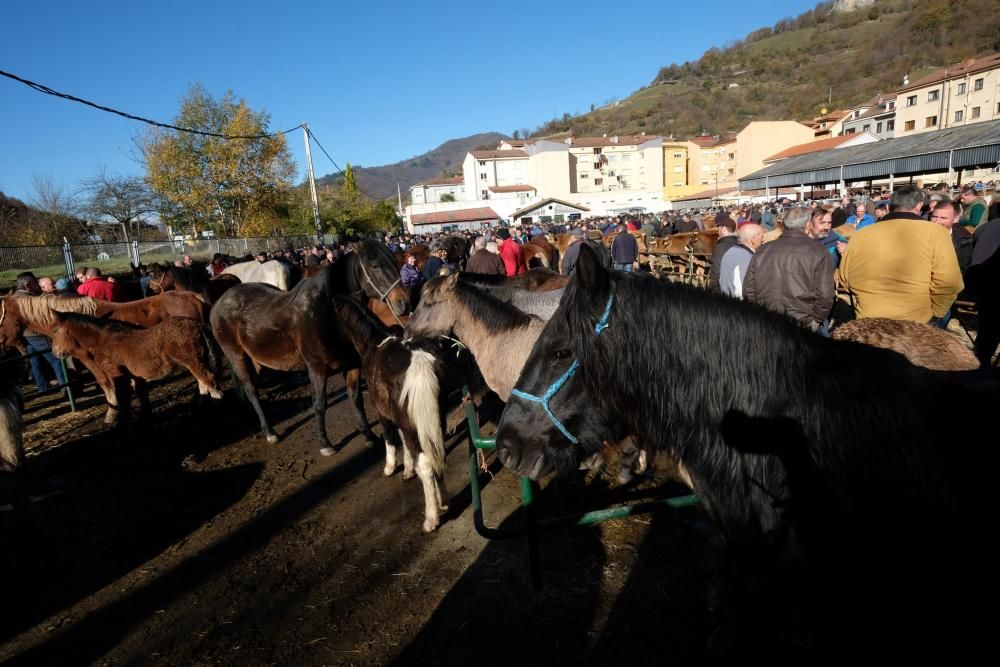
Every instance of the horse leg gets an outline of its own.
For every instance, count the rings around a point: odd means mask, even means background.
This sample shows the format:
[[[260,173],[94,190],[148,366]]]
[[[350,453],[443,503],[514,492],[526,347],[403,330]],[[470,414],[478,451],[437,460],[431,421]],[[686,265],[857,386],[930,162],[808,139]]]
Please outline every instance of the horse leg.
[[[268,423],[261,406],[258,398],[253,376],[248,365],[249,358],[244,354],[235,355],[231,356],[227,354],[233,371],[241,386],[244,394],[250,402],[258,416],[262,431],[265,435],[267,442],[273,444],[278,442],[278,437]]]
[[[417,443],[417,437],[415,433],[410,434],[410,440],[407,439],[407,435],[400,429],[399,436],[402,443],[404,462],[403,480],[407,480],[411,479],[415,476],[414,465],[414,449],[415,445],[410,443]]]
[[[422,482],[425,504],[425,517],[422,529],[426,532],[432,532],[438,528],[440,521],[439,513],[441,504],[441,495],[430,459],[426,454],[421,451],[416,454],[417,464],[417,474]],[[404,451],[408,454],[412,464],[411,442],[418,442],[417,432],[409,432],[408,444],[404,446]]]
[[[368,446],[373,446],[378,444],[379,440],[371,430],[368,425],[367,417],[364,410],[363,397],[360,387],[360,381],[361,373],[360,369],[353,369],[345,372],[345,382],[358,422],[358,429],[366,438]]]
[[[136,378],[135,383],[135,390],[139,401],[140,409],[140,420],[146,422],[151,419],[152,413],[149,398],[149,390],[148,385],[144,380]]]
[[[379,418],[382,429],[386,450],[386,461],[383,472],[385,476],[390,476],[395,472],[397,456],[396,456],[399,445],[399,434],[396,426],[392,421],[385,418],[380,415]]]
[[[114,386],[119,408],[118,414],[117,427],[122,428],[126,427],[131,421],[131,379],[127,377],[119,377],[114,379]]]
[[[317,425],[317,433],[320,446],[320,453],[324,456],[330,456],[336,453],[328,439],[325,422],[325,418],[327,403],[326,399],[327,369],[326,364],[314,364],[307,367],[313,392],[313,404]]]

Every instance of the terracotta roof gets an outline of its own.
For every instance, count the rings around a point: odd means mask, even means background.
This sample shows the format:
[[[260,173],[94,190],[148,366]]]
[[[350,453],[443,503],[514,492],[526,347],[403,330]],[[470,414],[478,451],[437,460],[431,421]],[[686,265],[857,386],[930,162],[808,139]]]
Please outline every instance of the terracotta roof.
[[[519,192],[527,192],[536,191],[535,187],[528,185],[512,185],[508,186],[492,186],[488,187],[488,190],[496,193]]]
[[[460,176],[456,176],[454,177],[445,177],[428,180],[415,184],[419,186],[430,186],[453,185],[460,185],[464,183],[464,177]]]
[[[619,135],[616,142],[612,140],[616,137],[588,137],[574,138],[570,146],[576,148],[599,147],[629,145],[638,145],[660,137],[657,135]]]
[[[515,158],[523,158],[528,156],[523,150],[512,149],[510,150],[499,150],[477,151],[471,151],[471,154],[478,159],[492,159]]]
[[[719,145],[727,144],[736,141],[736,137],[727,135],[715,136],[701,135],[689,139],[689,141],[698,145],[703,148],[713,147]]]
[[[672,202],[678,202],[702,199],[709,199],[736,191],[739,188],[732,187],[727,188],[721,188],[717,190],[713,189],[699,192],[673,199]]]
[[[1000,68],[1000,53],[992,53],[963,61],[948,66],[899,89],[898,93],[908,91],[955,78],[996,68]]]
[[[769,157],[764,159],[764,162],[774,161],[794,156],[835,148],[853,139],[857,139],[858,134],[847,134],[840,136],[835,136],[793,146]]]
[[[500,218],[492,208],[486,207],[463,209],[444,211],[432,212],[424,214],[415,214],[411,215],[411,221],[414,225],[427,224],[441,224],[476,221],[499,220]]]
[[[831,111],[823,115],[814,118],[814,122],[821,123],[824,121],[838,121],[850,115],[850,110],[839,110],[837,111]]]

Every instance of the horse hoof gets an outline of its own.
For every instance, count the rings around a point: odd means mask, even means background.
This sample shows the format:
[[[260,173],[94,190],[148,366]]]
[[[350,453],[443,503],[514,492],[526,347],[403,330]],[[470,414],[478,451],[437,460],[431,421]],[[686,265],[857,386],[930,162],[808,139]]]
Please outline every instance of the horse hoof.
[[[320,454],[324,456],[332,456],[337,452],[331,447],[320,447]]]
[[[447,505],[443,505],[439,506],[439,511],[443,513],[447,512],[449,508],[449,506]]]
[[[426,519],[423,523],[423,528],[424,532],[429,533],[433,532],[437,529],[439,525],[439,521],[435,518],[436,519]]]
[[[270,444],[276,444],[279,440],[277,435],[273,434],[268,434],[266,437],[266,441]]]
[[[409,480],[415,478],[416,476],[415,472],[409,471],[410,472],[404,471],[402,478],[404,480]]]
[[[395,466],[389,467],[391,466],[386,465],[384,468],[383,473],[386,477],[390,476],[394,473],[395,467]]]
[[[223,394],[222,392],[217,390],[214,390],[210,392],[210,394],[211,398],[219,400],[223,398]]]

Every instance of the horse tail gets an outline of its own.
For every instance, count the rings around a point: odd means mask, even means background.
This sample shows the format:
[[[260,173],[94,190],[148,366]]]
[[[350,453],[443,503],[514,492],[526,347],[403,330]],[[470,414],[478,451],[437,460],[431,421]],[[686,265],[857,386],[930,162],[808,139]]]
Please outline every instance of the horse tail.
[[[206,323],[199,323],[198,327],[205,351],[206,364],[216,378],[217,389],[220,383],[221,363],[220,359],[221,353],[217,342],[212,332]]]
[[[0,401],[0,467],[7,467],[14,470],[21,466],[24,461],[23,436],[23,424],[17,398],[13,396],[4,396]]]
[[[439,381],[437,371],[437,359],[431,354],[422,350],[411,350],[410,364],[407,369],[399,399],[400,406],[405,408],[417,431],[421,451],[428,456],[434,474],[437,478],[443,476],[445,459],[444,440],[441,424],[439,405]]]

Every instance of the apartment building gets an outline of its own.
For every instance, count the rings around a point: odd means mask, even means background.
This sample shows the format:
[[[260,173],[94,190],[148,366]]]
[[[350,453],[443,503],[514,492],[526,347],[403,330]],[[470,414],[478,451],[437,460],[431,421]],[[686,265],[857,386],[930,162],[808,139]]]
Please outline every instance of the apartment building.
[[[456,176],[428,180],[414,185],[410,187],[411,203],[420,204],[444,201],[461,201],[465,199],[464,176]]]
[[[911,83],[904,80],[904,86],[897,91],[896,136],[905,136],[978,122],[1000,119],[1000,53],[994,53],[956,63]]]
[[[571,160],[572,174],[572,192],[579,193],[610,192],[634,190],[661,190],[663,182],[663,138],[658,136],[636,135],[571,138],[565,140]]]
[[[869,132],[875,135],[880,139],[888,139],[895,137],[896,96],[894,93],[890,95],[878,95],[864,103],[851,108],[850,115],[842,122],[842,133],[846,135]]]
[[[689,148],[688,173],[688,184],[698,191],[714,188],[727,188],[735,185],[736,177],[736,134],[710,136],[704,134],[689,139],[687,143]]]

